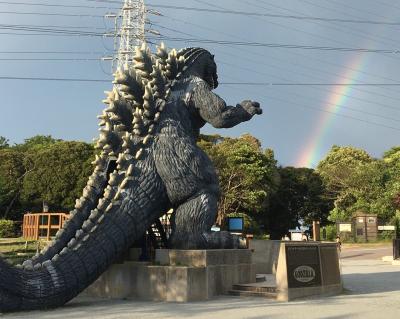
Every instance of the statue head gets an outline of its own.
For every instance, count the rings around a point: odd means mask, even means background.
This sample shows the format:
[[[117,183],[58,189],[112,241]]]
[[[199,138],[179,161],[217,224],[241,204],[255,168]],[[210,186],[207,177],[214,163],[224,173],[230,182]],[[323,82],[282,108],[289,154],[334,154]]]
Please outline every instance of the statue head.
[[[218,81],[217,68],[216,64],[214,60],[214,56],[208,51],[202,48],[186,48],[179,51],[177,55],[178,58],[182,56],[185,58],[185,67],[183,72],[185,77],[190,75],[197,76],[207,82],[212,89],[218,88]]]

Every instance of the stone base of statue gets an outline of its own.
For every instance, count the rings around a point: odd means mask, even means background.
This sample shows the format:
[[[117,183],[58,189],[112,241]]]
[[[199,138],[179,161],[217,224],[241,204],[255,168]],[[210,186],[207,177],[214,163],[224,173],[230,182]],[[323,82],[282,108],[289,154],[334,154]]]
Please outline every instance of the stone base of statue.
[[[277,300],[282,301],[288,301],[299,298],[315,295],[322,295],[327,296],[340,294],[343,289],[340,270],[339,259],[337,244],[309,242],[305,243],[299,242],[282,242],[280,248],[276,275],[277,289]]]
[[[253,260],[258,274],[266,274],[268,278],[272,278],[273,286],[266,282],[265,286],[269,288],[274,288],[275,298],[280,301],[288,301],[313,295],[336,295],[341,293],[343,289],[339,261],[339,255],[338,248],[336,243],[289,241],[257,240],[252,240],[249,246],[253,253]]]
[[[255,266],[252,262],[252,252],[246,249],[218,250],[161,250],[156,250],[156,256],[154,264],[143,262],[129,261],[111,266],[102,276],[82,293],[86,296],[113,299],[134,299],[154,301],[182,302],[207,300],[217,295],[227,294],[233,285],[256,282],[256,273]],[[133,250],[131,256],[135,255]]]

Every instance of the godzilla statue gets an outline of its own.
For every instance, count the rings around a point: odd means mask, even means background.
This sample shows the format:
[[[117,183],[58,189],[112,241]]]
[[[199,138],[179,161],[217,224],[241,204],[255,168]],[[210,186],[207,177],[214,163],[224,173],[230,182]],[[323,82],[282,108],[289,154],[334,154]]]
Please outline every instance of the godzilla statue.
[[[171,247],[178,249],[235,248],[239,247],[239,239],[227,232],[210,232],[211,227],[215,220],[219,193],[218,180],[211,161],[196,144],[200,128],[209,123],[217,128],[230,128],[263,112],[257,102],[245,101],[234,107],[228,105],[218,96],[211,91],[218,86],[217,70],[213,55],[203,48],[190,48],[167,51],[162,43],[154,55],[146,45],[136,49],[134,65],[117,71],[115,75],[114,88],[104,101],[107,106],[100,117],[100,137],[96,145],[101,150],[94,163],[95,168],[69,219],[51,244],[31,259],[16,267],[9,264],[0,258],[0,312],[23,310],[42,309],[61,306],[80,293],[101,275],[136,240],[142,236],[150,225],[172,207],[174,209],[173,232],[170,238]]]

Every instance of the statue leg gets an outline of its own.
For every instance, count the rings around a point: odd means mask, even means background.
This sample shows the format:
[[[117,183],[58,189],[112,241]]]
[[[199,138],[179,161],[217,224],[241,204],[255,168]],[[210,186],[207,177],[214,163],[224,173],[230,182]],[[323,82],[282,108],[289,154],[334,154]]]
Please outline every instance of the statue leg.
[[[173,233],[171,237],[170,244],[172,248],[181,249],[220,249],[239,248],[239,238],[225,231],[217,232],[213,232],[210,230],[215,220],[217,209],[218,195],[204,189],[197,194],[180,205],[176,210],[173,220]]]
[[[156,149],[155,156],[157,170],[166,188],[171,205],[175,210],[172,222],[173,233],[170,239],[170,248],[185,249],[200,249],[237,248],[239,244],[239,238],[227,232],[210,232],[216,218],[219,193],[218,179],[211,161],[206,154],[189,139],[177,137],[173,138],[160,136],[154,145]]]

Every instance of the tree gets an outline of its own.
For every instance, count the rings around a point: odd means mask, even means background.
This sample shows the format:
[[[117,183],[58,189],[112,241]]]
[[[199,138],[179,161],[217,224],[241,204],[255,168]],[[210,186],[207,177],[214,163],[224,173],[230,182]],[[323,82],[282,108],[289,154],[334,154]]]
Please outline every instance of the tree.
[[[9,140],[2,136],[0,136],[0,149],[8,148],[9,146]]]
[[[17,146],[14,147],[20,151],[25,151],[35,149],[45,148],[63,140],[58,139],[54,139],[52,136],[48,135],[47,136],[43,135],[37,135],[35,136],[24,140],[24,143],[15,145]]]
[[[30,204],[32,209],[40,209],[43,201],[47,202],[52,209],[70,210],[74,207],[75,199],[80,196],[83,189],[92,170],[91,162],[94,157],[94,148],[89,144],[81,142],[71,142],[59,141],[47,144],[46,148],[36,147],[26,152],[26,158],[30,160],[35,168],[31,173],[24,178],[22,196],[23,201]]]
[[[332,200],[328,199],[326,195],[326,191],[321,178],[313,169],[303,168],[285,167],[279,169],[280,177],[280,184],[278,190],[272,198],[266,213],[261,216],[265,218],[264,222],[267,226],[271,239],[279,239],[286,234],[289,229],[299,226],[299,221],[303,220],[306,224],[310,225],[313,220],[319,220],[323,223],[326,222],[329,212],[332,207]]]
[[[361,211],[367,213],[376,213],[383,220],[390,220],[395,212],[395,208],[394,201],[400,189],[398,181],[399,173],[399,149],[395,148],[385,153],[383,160],[372,159],[365,151],[350,147],[341,147],[335,146],[328,154],[326,158],[320,162],[317,169],[324,181],[330,194],[335,201],[334,208],[331,212],[329,219],[333,221],[344,220],[350,220],[356,211]]]
[[[221,194],[219,205],[217,223],[222,226],[227,215],[232,215],[245,214],[253,216],[261,212],[270,197],[277,187],[277,178],[276,161],[271,150],[264,152],[262,151],[260,142],[255,138],[249,135],[244,135],[239,138],[223,138],[216,135],[214,136],[202,137],[199,144],[208,154],[212,160],[217,170],[220,184]]]
[[[317,171],[323,179],[328,191],[333,197],[333,198],[340,194],[345,189],[355,186],[354,184],[353,173],[357,170],[361,170],[368,164],[372,163],[373,160],[368,153],[363,150],[351,147],[345,147],[333,146],[329,153],[327,155],[317,166]]]
[[[392,204],[394,209],[397,210],[399,217],[400,215],[400,146],[392,148],[388,151],[384,153],[383,160],[386,170],[387,175],[386,192],[386,197]]]
[[[0,174],[2,193],[0,200],[0,213],[1,218],[7,218],[14,217],[18,214],[16,210],[18,209],[20,193],[24,176],[29,172],[29,169],[22,153],[12,148],[8,148],[0,150]]]
[[[94,150],[92,145],[80,142],[66,142],[54,139],[50,136],[37,136],[25,140],[25,142],[5,149],[0,149],[0,217],[20,220],[22,214],[28,211],[41,210],[43,200],[49,203],[52,209],[69,210],[74,206],[75,199],[79,197],[90,173],[92,172],[91,162],[94,156]]]
[[[0,207],[3,207],[7,197],[8,191],[4,177],[1,174],[0,177]],[[0,217],[1,219],[1,214]]]

